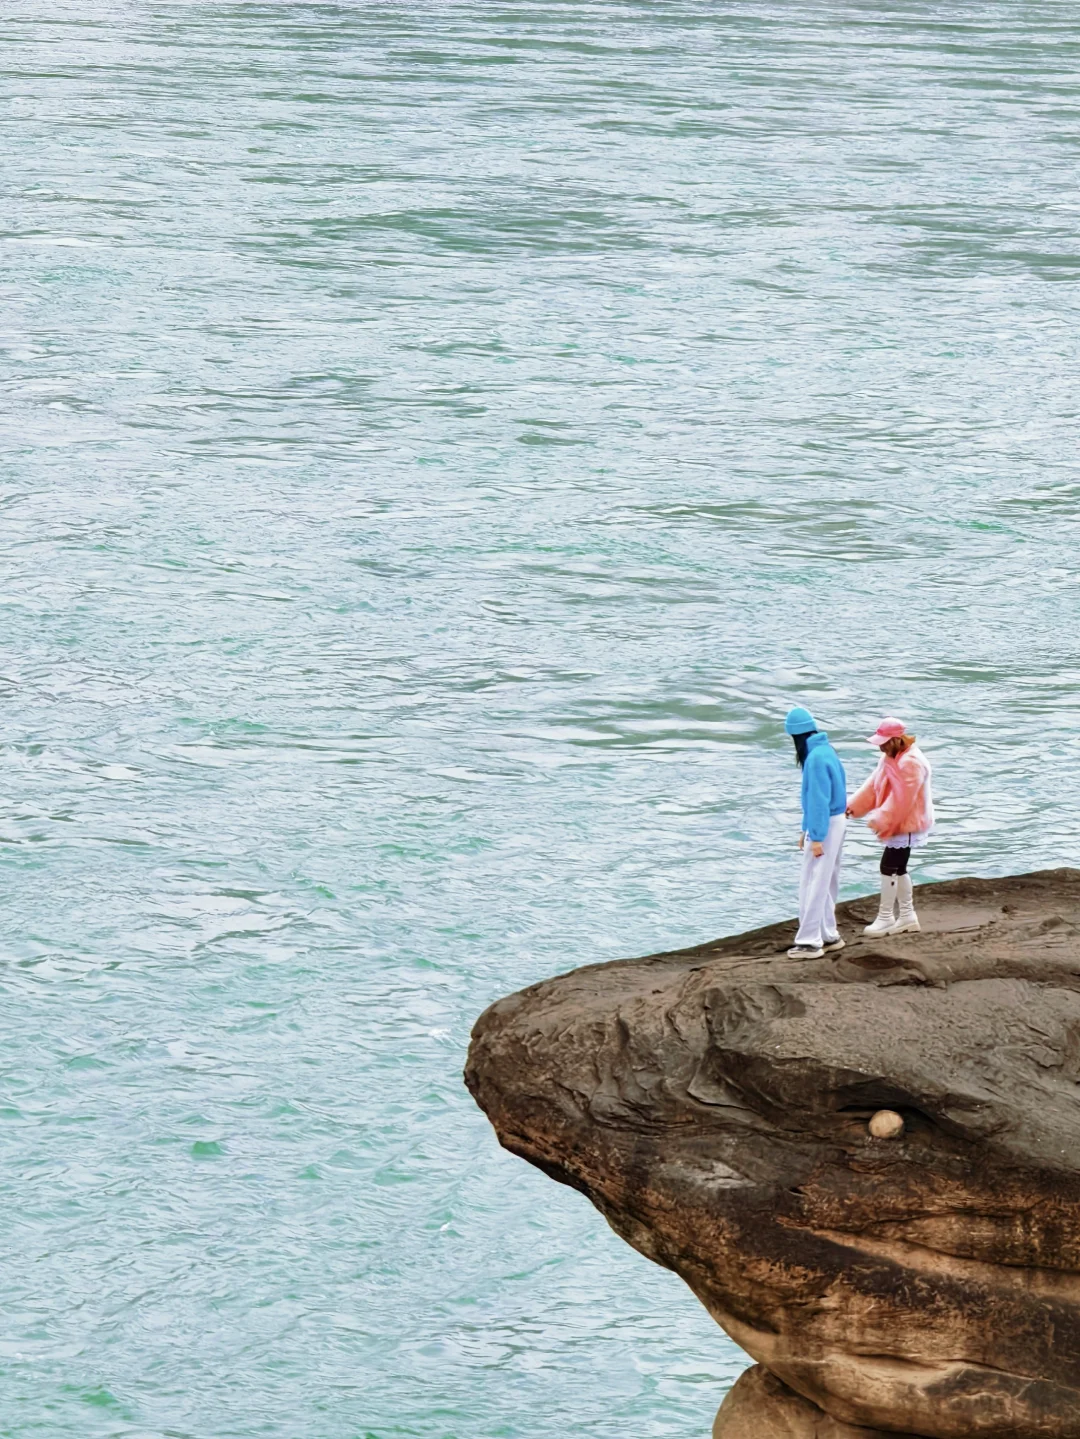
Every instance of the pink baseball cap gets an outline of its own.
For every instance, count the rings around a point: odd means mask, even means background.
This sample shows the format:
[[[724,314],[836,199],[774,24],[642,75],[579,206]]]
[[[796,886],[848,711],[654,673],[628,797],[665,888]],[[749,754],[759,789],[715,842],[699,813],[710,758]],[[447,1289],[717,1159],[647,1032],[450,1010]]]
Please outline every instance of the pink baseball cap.
[[[867,742],[881,748],[888,740],[902,737],[905,733],[904,723],[895,717],[887,717],[882,720],[874,734],[868,738]]]

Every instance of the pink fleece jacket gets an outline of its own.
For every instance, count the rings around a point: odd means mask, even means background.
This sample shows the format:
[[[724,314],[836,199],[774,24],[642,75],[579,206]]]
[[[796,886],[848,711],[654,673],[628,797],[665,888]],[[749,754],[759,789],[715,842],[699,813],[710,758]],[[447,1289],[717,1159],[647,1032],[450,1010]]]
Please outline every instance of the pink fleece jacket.
[[[883,755],[872,775],[849,801],[849,810],[856,817],[868,816],[868,825],[882,842],[901,834],[926,832],[933,826],[934,818],[931,789],[931,772],[929,763],[917,746],[913,745],[895,759]]]

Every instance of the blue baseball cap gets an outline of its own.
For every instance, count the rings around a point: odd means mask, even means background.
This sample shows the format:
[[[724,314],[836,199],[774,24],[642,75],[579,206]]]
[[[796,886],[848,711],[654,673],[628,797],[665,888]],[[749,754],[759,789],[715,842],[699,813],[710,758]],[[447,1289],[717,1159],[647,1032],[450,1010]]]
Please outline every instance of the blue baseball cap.
[[[793,736],[814,732],[817,727],[814,718],[808,709],[801,707],[795,707],[788,712],[785,721],[785,731],[788,735]]]

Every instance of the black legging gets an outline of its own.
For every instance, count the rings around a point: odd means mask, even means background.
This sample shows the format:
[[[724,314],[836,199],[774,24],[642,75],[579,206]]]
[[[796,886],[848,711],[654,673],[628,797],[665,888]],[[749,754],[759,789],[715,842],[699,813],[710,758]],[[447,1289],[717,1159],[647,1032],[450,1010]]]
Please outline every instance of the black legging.
[[[903,847],[887,847],[883,848],[880,866],[880,873],[885,876],[901,876],[906,874],[911,852],[910,846]]]

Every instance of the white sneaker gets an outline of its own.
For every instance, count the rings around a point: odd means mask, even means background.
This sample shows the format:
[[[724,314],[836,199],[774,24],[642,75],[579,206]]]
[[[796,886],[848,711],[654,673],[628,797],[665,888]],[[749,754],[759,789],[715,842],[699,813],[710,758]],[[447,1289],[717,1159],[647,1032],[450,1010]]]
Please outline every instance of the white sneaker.
[[[874,921],[864,927],[863,934],[869,937],[876,937],[891,933],[896,922],[894,911],[898,892],[898,877],[883,875],[881,879],[881,895],[878,914]]]
[[[814,959],[823,957],[825,951],[821,945],[797,944],[787,950],[787,956],[794,959]]]
[[[823,942],[823,948],[825,952],[835,952],[841,950],[845,947],[845,941],[839,934],[830,939],[826,938]]]

